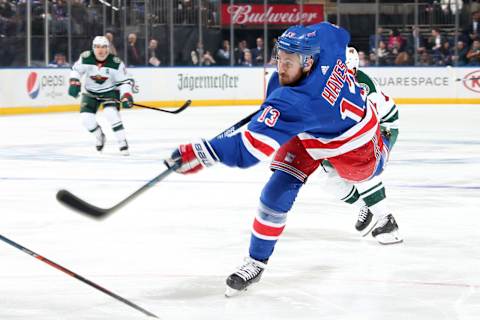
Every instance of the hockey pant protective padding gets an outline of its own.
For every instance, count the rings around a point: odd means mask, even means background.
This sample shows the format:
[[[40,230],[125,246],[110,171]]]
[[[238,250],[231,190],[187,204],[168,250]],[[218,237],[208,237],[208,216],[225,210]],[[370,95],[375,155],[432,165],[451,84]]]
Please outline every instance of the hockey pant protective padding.
[[[126,139],[126,137],[125,132],[119,111],[114,106],[110,106],[108,107],[104,107],[104,115],[105,117],[111,125],[113,131],[116,137],[119,142],[127,140]]]
[[[94,113],[86,112],[80,112],[82,123],[87,130],[91,132],[93,132],[99,127]]]
[[[327,162],[329,161],[325,161],[321,164],[323,168],[317,171],[322,175],[323,180],[323,184],[322,189],[329,193],[336,199],[340,199],[340,200],[349,204],[355,204],[359,198],[359,194],[354,184],[346,181],[340,177],[335,169]],[[362,205],[361,202],[357,204]]]
[[[260,261],[267,260],[273,252],[275,245],[285,226],[287,215],[291,208],[303,183],[293,176],[281,171],[276,170],[272,175],[262,191],[260,199],[260,204],[257,217],[255,218],[251,237],[249,253],[252,258]]]

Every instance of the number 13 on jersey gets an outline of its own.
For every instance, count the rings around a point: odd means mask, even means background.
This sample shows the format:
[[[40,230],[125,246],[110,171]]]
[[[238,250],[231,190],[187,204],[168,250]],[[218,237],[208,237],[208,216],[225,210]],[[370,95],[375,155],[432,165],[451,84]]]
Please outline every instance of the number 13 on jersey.
[[[262,123],[262,122],[266,124],[267,126],[271,127],[275,126],[276,123],[280,115],[280,111],[270,106],[268,106],[263,110],[262,114],[258,117],[257,121]]]

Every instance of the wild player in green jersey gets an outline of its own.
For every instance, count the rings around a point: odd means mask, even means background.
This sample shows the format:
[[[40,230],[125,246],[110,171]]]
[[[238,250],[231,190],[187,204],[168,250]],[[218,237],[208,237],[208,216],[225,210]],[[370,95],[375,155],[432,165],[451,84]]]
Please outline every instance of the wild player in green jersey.
[[[397,243],[403,241],[398,232],[398,226],[392,214],[384,215],[378,213],[387,211],[385,188],[382,183],[381,176],[377,176],[368,181],[357,184],[353,184],[341,179],[328,161],[322,163],[327,178],[325,181],[327,190],[332,190],[338,198],[347,203],[361,205],[360,211],[355,228],[364,236],[368,235],[372,230],[372,234],[380,244],[388,244]],[[364,72],[359,69],[359,58],[356,49],[352,47],[348,47],[346,51],[346,64],[349,73],[353,74],[357,82],[363,89],[369,100],[371,100],[376,106],[380,122],[381,132],[389,152],[396,142],[399,130],[398,127],[398,109],[393,99],[381,91],[378,83]]]
[[[123,62],[117,57],[109,52],[109,41],[104,36],[98,36],[94,38],[92,45],[92,50],[86,51],[81,54],[79,60],[73,65],[70,77],[70,85],[68,93],[75,98],[79,96],[81,89],[81,84],[80,80],[85,76],[85,85],[86,93],[82,95],[80,112],[83,124],[87,130],[95,135],[96,141],[96,149],[102,152],[106,140],[105,135],[96,120],[96,114],[101,104],[103,104],[104,114],[111,126],[120,147],[120,152],[124,155],[129,155],[125,131],[123,125],[119,112],[120,108],[131,108],[133,104],[132,89],[133,80],[129,75]]]

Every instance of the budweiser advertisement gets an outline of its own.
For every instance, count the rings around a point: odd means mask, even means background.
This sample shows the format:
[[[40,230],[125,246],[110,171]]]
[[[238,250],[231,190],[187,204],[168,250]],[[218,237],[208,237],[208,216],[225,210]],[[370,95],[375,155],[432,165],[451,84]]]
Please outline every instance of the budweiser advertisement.
[[[303,9],[298,5],[268,5],[265,13],[264,9],[264,5],[244,4],[233,5],[227,4],[222,4],[222,25],[230,25],[233,20],[233,24],[242,25],[255,25],[264,24],[265,20],[269,24],[291,25],[300,24],[312,24],[320,22],[324,20],[324,9],[322,4],[309,4],[303,5]]]

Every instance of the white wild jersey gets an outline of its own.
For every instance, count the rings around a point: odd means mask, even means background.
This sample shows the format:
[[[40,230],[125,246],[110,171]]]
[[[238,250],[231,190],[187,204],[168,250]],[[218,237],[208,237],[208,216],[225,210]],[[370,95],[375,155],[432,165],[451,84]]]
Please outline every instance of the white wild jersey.
[[[393,99],[384,93],[376,81],[361,70],[357,70],[356,79],[358,83],[363,89],[367,95],[369,100],[375,104],[380,120],[380,125],[383,131],[389,131],[391,147],[395,144],[398,135],[399,125],[399,116],[398,109]]]
[[[93,51],[85,51],[80,56],[79,60],[73,65],[70,78],[74,78],[83,81],[82,77],[85,76],[85,89],[92,93],[103,93],[114,90],[120,90],[120,97],[127,93],[132,94],[132,89],[133,79],[128,73],[124,63],[117,57],[111,54],[109,54],[104,62],[98,62],[95,58]]]

